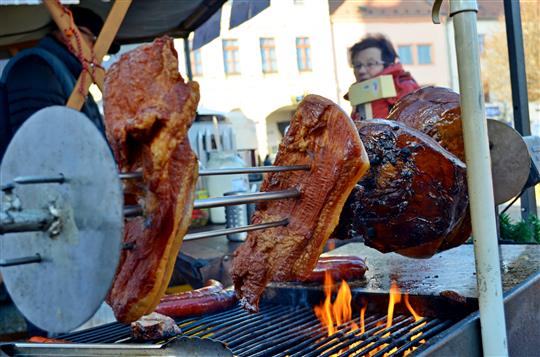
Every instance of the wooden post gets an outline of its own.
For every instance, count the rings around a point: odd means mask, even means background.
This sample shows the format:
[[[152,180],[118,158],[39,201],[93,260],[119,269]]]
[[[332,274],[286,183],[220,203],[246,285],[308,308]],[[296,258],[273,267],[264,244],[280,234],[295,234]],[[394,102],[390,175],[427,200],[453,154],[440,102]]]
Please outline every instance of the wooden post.
[[[104,69],[100,65],[111,44],[115,37],[129,7],[132,0],[121,0],[115,1],[109,13],[102,29],[93,48],[83,40],[76,25],[72,23],[71,18],[60,3],[54,0],[43,0],[44,4],[50,12],[53,19],[61,31],[65,34],[69,34],[68,39],[72,49],[76,51],[82,51],[82,53],[74,53],[78,58],[82,58],[93,67],[89,71],[83,70],[80,75],[74,88],[67,102],[67,106],[77,110],[81,109],[84,103],[89,87],[94,80],[102,92],[105,73]],[[76,40],[81,38],[81,42]]]

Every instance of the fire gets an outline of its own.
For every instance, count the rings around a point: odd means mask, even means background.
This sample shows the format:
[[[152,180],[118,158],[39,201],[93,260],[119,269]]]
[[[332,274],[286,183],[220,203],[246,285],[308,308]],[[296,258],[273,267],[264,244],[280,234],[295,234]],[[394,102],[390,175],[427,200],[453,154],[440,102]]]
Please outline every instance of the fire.
[[[354,334],[364,334],[366,331],[365,317],[367,309],[367,303],[360,308],[359,326],[353,321],[352,294],[349,285],[344,281],[341,282],[334,302],[332,302],[332,295],[333,281],[330,273],[326,272],[325,277],[324,285],[325,301],[320,305],[314,307],[314,312],[321,322],[326,327],[329,337],[338,331],[338,326],[348,323],[350,327],[349,332],[359,331]],[[402,302],[402,296],[397,284],[393,281],[391,285],[385,328],[373,334],[382,334],[381,337],[387,337],[391,332],[384,332],[392,326],[395,306]],[[423,318],[413,308],[410,303],[408,294],[404,294],[403,301],[416,322]],[[384,344],[372,350],[367,354],[371,356],[385,348],[388,345]],[[387,356],[390,355],[399,349],[395,347],[383,355]],[[403,354],[406,355],[413,351],[417,347],[412,347]],[[419,332],[416,336],[411,337],[411,341],[415,339],[423,333]],[[424,323],[414,328],[414,330],[423,327]],[[359,344],[359,341],[348,347],[351,348]],[[376,325],[379,326],[384,325],[383,321]],[[373,342],[365,347],[367,348],[375,342]],[[426,342],[421,339],[420,343]]]
[[[390,292],[390,296],[387,315],[387,319],[386,328],[388,328],[392,326],[394,308],[395,304],[400,303],[401,301],[401,295],[396,283],[393,281],[391,285]]]

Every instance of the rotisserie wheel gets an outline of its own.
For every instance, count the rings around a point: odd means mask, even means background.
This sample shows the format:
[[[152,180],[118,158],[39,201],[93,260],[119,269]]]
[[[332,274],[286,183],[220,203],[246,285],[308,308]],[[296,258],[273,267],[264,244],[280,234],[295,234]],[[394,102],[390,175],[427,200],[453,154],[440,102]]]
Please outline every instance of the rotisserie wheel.
[[[143,170],[143,182],[128,182],[125,187],[125,204],[139,204],[143,207],[144,216],[126,220],[124,240],[131,248],[122,252],[115,278],[107,299],[119,321],[130,322],[152,312],[158,304],[168,284],[181,243],[189,225],[194,197],[194,190],[198,175],[198,162],[188,143],[187,132],[195,115],[199,97],[198,84],[194,82],[186,83],[178,72],[178,61],[172,38],[163,37],[125,54],[107,72],[105,84],[105,119],[107,136],[121,172]]]
[[[371,166],[369,171],[356,186],[348,201],[349,208],[342,213],[353,212],[353,218],[342,216],[341,221],[352,221],[353,230],[364,236],[366,244],[383,252],[394,252],[413,257],[429,257],[448,246],[446,240],[455,236],[467,214],[468,201],[465,165],[456,157],[445,150],[431,138],[399,122],[377,119],[356,122],[362,140],[369,156]]]
[[[329,100],[315,95],[309,95],[299,105],[288,130],[281,144],[274,165],[311,165],[311,171],[277,172],[268,174],[262,183],[261,191],[274,191],[296,188],[302,193],[299,199],[286,199],[260,203],[252,218],[253,224],[289,219],[289,224],[285,226],[250,232],[246,241],[235,253],[232,269],[232,275],[236,292],[242,305],[250,311],[257,311],[259,299],[268,281],[288,281],[298,277],[309,275],[315,266],[326,242],[337,223],[343,205],[351,190],[369,167],[368,159],[353,122],[339,107]]]

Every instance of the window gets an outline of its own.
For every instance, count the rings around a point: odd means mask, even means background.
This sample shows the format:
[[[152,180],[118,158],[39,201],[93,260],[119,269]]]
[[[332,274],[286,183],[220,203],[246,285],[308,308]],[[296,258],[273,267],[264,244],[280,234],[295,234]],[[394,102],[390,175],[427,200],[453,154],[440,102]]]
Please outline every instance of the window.
[[[430,45],[418,45],[417,48],[417,54],[418,64],[432,64],[432,57],[431,52],[432,46]]]
[[[201,52],[200,48],[196,50],[191,50],[190,55],[190,62],[193,76],[202,76],[203,72],[202,67],[202,63]],[[193,48],[191,42],[190,47],[191,48]]]
[[[260,38],[260,48],[262,64],[262,69],[263,73],[277,73],[277,63],[275,46],[273,38]]]
[[[309,38],[305,37],[300,37],[296,39],[297,63],[298,69],[300,71],[311,71],[312,69],[310,55],[310,45]]]
[[[223,49],[224,65],[224,69],[226,74],[240,74],[240,68],[239,51],[238,40],[232,39],[223,40]]]
[[[411,47],[410,45],[407,45],[403,46],[398,46],[398,55],[402,64],[413,64],[412,51]]]

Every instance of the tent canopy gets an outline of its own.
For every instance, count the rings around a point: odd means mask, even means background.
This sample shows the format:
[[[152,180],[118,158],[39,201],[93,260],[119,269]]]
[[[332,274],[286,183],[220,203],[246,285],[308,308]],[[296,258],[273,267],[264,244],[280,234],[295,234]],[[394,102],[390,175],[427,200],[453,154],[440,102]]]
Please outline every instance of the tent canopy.
[[[182,1],[174,0],[133,0],[131,5],[117,34],[116,41],[120,44],[138,43],[151,41],[155,38],[167,34],[173,37],[181,37],[186,38],[189,34],[197,29],[194,42],[198,48],[218,37],[220,32],[221,7],[228,0],[186,0]],[[11,57],[7,49],[14,46],[19,47],[28,47],[48,33],[52,27],[52,20],[46,8],[37,0],[0,0],[0,58]],[[249,1],[245,0],[232,0],[230,23],[231,28],[239,25],[259,13],[270,5],[270,0]],[[82,7],[89,8],[105,19],[114,2],[99,0],[61,0],[65,4],[78,4]]]

